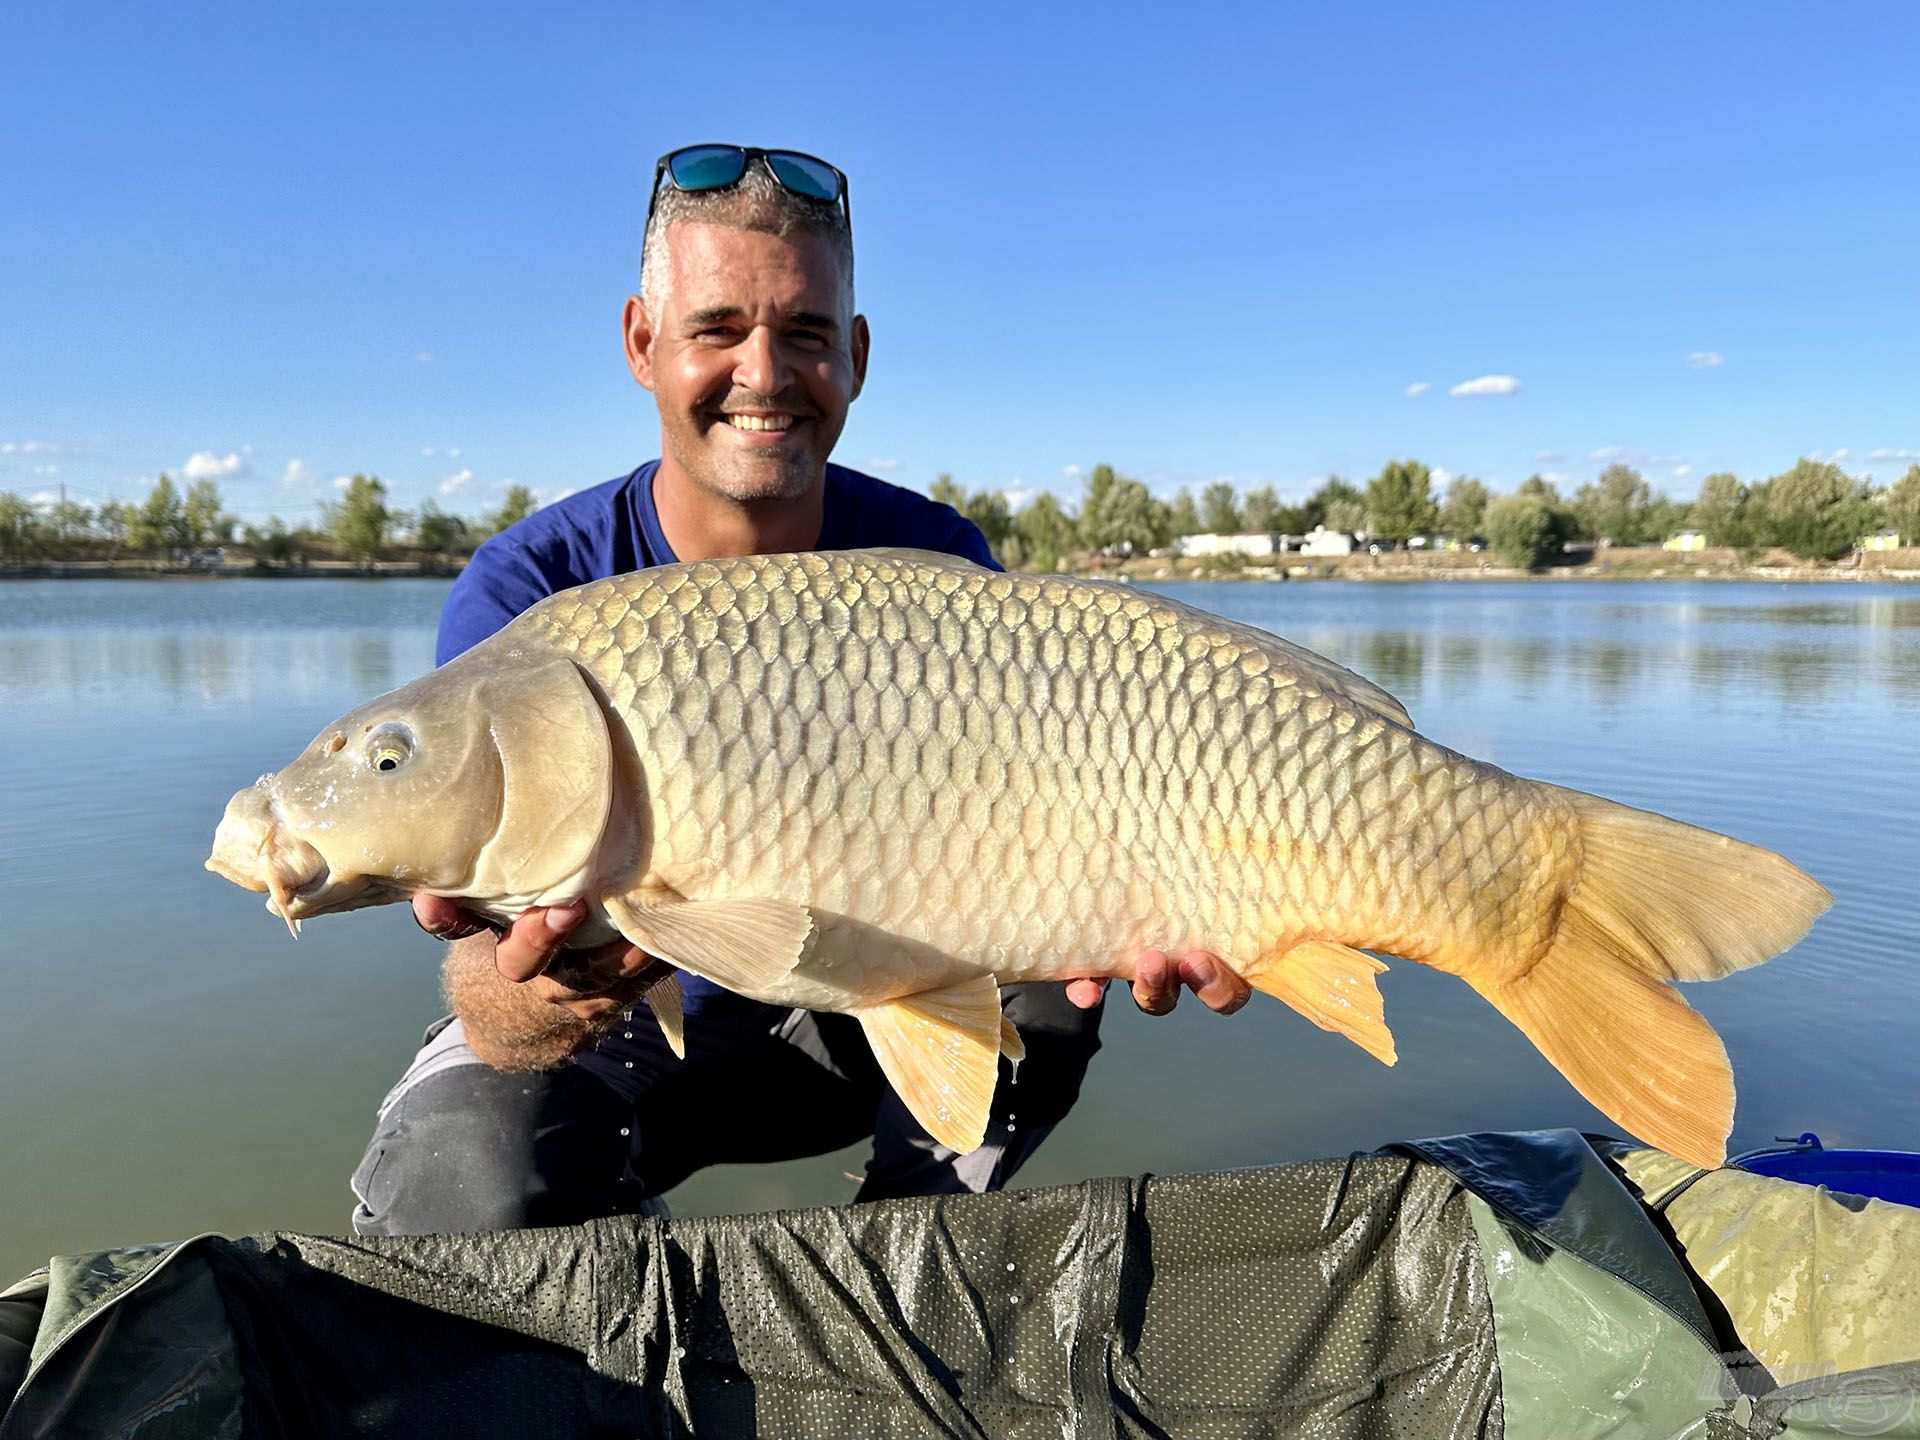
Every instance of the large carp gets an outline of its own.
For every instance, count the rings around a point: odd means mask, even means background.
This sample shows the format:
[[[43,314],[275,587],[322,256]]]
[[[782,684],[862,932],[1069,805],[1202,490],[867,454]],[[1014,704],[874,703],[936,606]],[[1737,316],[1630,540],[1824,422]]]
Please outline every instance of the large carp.
[[[293,764],[232,798],[207,866],[256,891],[287,921],[432,892],[503,920],[528,907],[588,899],[582,945],[622,936],[676,966],[755,999],[856,1015],[889,1081],[929,1133],[960,1152],[981,1143],[1000,1054],[1018,1055],[1018,1034],[1002,1023],[998,985],[1092,974],[1128,978],[1140,952],[1206,947],[1257,988],[1393,1063],[1371,949],[1458,974],[1523,1031],[1585,1097],[1636,1136],[1703,1166],[1721,1161],[1733,1111],[1733,1079],[1719,1038],[1669,982],[1712,978],[1760,962],[1794,943],[1831,901],[1823,887],[1778,855],[1653,814],[1503,772],[1424,739],[1389,694],[1331,662],[1275,636],[1124,586],[988,571],[945,556],[902,550],[760,556],[661,567],[556,593],[453,662],[329,725]],[[680,1048],[677,982],[655,987],[652,1007]]]

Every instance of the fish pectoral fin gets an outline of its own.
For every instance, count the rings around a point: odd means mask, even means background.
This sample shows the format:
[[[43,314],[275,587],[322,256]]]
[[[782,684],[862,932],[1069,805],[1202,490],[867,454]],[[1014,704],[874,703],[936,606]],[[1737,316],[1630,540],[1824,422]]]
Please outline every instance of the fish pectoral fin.
[[[646,1001],[674,1055],[681,1060],[686,1056],[683,997],[677,974],[669,974],[649,987],[645,994]]]
[[[1358,949],[1327,940],[1311,940],[1261,961],[1243,974],[1249,984],[1283,1002],[1322,1029],[1341,1034],[1390,1067],[1397,1059],[1393,1037],[1384,1019],[1384,1003],[1375,978],[1387,968],[1384,963]]]
[[[785,981],[803,956],[816,926],[808,908],[789,901],[762,897],[692,900],[673,897],[646,904],[626,895],[609,895],[602,898],[605,911],[627,940],[653,955],[733,991],[756,997]]]
[[[920,1125],[939,1143],[961,1154],[977,1149],[984,1140],[1005,1033],[998,986],[991,975],[855,1010],[884,1076]]]
[[[1000,1054],[1012,1063],[1017,1064],[1025,1059],[1025,1047],[1023,1039],[1011,1020],[1003,1013],[1000,1019]]]

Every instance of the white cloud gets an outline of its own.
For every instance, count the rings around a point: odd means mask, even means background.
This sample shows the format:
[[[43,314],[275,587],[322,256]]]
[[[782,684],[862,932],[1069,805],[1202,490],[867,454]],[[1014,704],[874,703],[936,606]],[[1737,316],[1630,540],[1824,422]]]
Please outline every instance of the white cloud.
[[[1535,451],[1534,459],[1537,463],[1556,464],[1565,462],[1568,458],[1567,453],[1544,449]]]
[[[468,468],[463,469],[445,478],[439,485],[439,492],[444,495],[452,495],[470,483],[474,477],[474,472]]]
[[[1900,448],[1877,448],[1867,453],[1865,459],[1869,461],[1913,461],[1920,462],[1920,450]]]
[[[1070,479],[1078,478],[1083,472],[1082,467],[1076,464],[1070,464],[1063,467],[1061,472],[1064,477]]]
[[[879,472],[891,472],[900,470],[904,468],[904,462],[896,458],[873,458],[863,462],[868,470]]]
[[[1454,397],[1483,396],[1503,396],[1518,393],[1523,387],[1517,378],[1506,375],[1486,375],[1462,382],[1451,387],[1449,394]]]
[[[36,507],[43,508],[57,504],[61,498],[59,492],[55,490],[43,490],[31,494],[27,497],[28,503]]]
[[[1036,489],[1025,487],[1003,489],[1002,496],[1010,508],[1016,510],[1023,508],[1039,493]]]
[[[1589,459],[1597,462],[1608,463],[1622,463],[1642,468],[1683,464],[1683,457],[1674,454],[1638,451],[1627,447],[1615,445],[1602,447],[1590,452]]]
[[[1409,397],[1417,397],[1428,393],[1432,387],[1431,382],[1422,380],[1407,385],[1404,390],[1404,394]]]
[[[239,452],[231,452],[223,458],[210,451],[200,451],[193,454],[181,467],[182,473],[190,480],[197,481],[237,476],[248,472],[248,463]]]
[[[60,474],[61,468],[58,464],[44,463],[32,466],[32,473],[37,476],[49,478]]]
[[[1557,488],[1563,486],[1573,484],[1573,477],[1564,473],[1555,471],[1546,471],[1541,473],[1541,478]]]
[[[1724,363],[1724,356],[1718,352],[1707,350],[1697,350],[1688,354],[1687,362],[1692,368],[1705,370],[1718,367]]]
[[[1693,467],[1689,464],[1680,464],[1673,467],[1673,474],[1675,478],[1685,478],[1692,473]]]
[[[342,475],[334,478],[332,482],[333,486],[337,489],[343,491],[347,490],[351,485],[353,477]]]
[[[431,351],[419,351],[414,354],[413,358],[416,363],[424,365],[432,363],[434,357]]]
[[[1829,453],[1816,450],[1811,452],[1807,458],[1820,463],[1836,463],[1844,461],[1850,458],[1851,453],[1849,447],[1841,447]]]
[[[1430,472],[1430,479],[1432,484],[1436,486],[1445,486],[1454,478],[1453,473],[1443,467],[1431,467]]]
[[[439,455],[449,459],[459,460],[462,453],[459,447],[438,448],[429,446],[421,448],[420,453],[422,458],[433,458]]]
[[[289,489],[303,488],[311,484],[316,477],[311,467],[301,457],[294,457],[288,461],[281,478],[282,486]]]

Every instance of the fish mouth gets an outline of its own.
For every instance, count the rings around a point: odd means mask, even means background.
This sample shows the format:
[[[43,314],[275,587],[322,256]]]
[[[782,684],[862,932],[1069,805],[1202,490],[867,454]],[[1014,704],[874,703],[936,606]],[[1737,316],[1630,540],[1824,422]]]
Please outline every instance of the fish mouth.
[[[247,889],[268,894],[267,910],[283,919],[297,938],[301,917],[334,907],[332,890],[354,889],[350,881],[329,887],[335,877],[326,859],[315,847],[285,827],[265,784],[257,784],[234,795],[216,831],[213,847],[204,867]]]

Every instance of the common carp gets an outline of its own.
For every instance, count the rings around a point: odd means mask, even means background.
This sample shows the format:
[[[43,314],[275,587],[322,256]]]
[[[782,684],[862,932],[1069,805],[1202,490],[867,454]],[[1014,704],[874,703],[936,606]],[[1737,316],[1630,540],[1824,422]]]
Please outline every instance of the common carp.
[[[1779,855],[1660,816],[1504,772],[1423,738],[1391,695],[1287,640],[1127,586],[989,571],[950,557],[903,550],[757,556],[660,567],[556,593],[456,660],[329,725],[291,765],[232,798],[207,867],[255,891],[286,921],[434,892],[495,918],[586,897],[590,916],[575,945],[625,938],[676,967],[758,1000],[857,1016],[889,1082],[932,1136],[962,1153],[982,1142],[1000,1054],[1018,1058],[1019,1035],[1001,1020],[999,985],[1096,974],[1127,979],[1143,950],[1210,949],[1254,987],[1393,1064],[1373,950],[1457,974],[1515,1024],[1593,1104],[1639,1138],[1703,1166],[1721,1162],[1734,1108],[1733,1078],[1719,1038],[1670,983],[1719,977],[1787,949],[1831,902],[1825,889]],[[683,1043],[676,981],[649,995],[675,1049]]]

